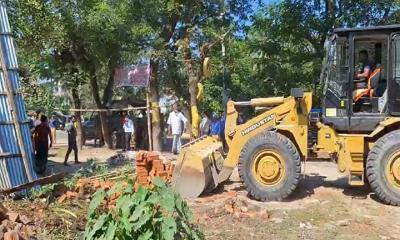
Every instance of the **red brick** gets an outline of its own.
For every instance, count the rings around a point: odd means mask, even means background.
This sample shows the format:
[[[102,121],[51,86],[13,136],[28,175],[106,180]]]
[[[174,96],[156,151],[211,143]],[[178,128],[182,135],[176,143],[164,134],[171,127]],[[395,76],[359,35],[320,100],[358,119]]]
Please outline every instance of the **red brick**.
[[[136,162],[141,162],[145,160],[144,156],[144,152],[143,151],[139,151],[138,153],[137,151],[136,158]]]
[[[148,176],[137,176],[137,179],[136,180],[141,183],[149,181],[147,179]]]
[[[147,163],[145,162],[136,162],[136,167],[147,167]]]
[[[158,167],[162,166],[163,167],[164,166],[161,160],[153,160],[152,163],[153,167]]]
[[[64,202],[67,198],[67,196],[68,195],[64,194],[59,198],[58,198],[57,202],[60,203]]]
[[[159,160],[159,154],[155,152],[150,152],[149,154],[148,152],[147,159],[148,161],[152,161]]]
[[[136,170],[136,174],[139,175],[146,174],[147,176],[148,173],[147,169],[143,167],[138,167]]]
[[[236,197],[237,196],[237,192],[233,191],[228,191],[227,194],[229,197]]]

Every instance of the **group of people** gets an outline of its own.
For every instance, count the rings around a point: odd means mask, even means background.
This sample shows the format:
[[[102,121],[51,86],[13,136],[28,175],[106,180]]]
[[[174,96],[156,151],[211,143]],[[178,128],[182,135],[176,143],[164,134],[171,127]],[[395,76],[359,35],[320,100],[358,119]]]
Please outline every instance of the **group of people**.
[[[35,156],[35,162],[36,172],[41,175],[45,173],[47,168],[48,156],[49,149],[52,147],[55,142],[56,138],[56,121],[54,117],[49,120],[47,116],[41,111],[37,111],[31,120],[31,127],[32,139]],[[77,134],[76,129],[76,122],[75,117],[71,117],[70,122],[67,124],[66,129],[68,133],[68,149],[64,161],[64,165],[68,165],[67,162],[70,154],[73,150],[75,154],[75,163],[80,163],[78,159],[78,151],[76,138]]]
[[[35,163],[37,174],[44,174],[47,168],[48,154],[49,150],[55,142],[56,138],[56,122],[54,116],[49,120],[41,111],[37,111],[36,114],[32,120],[32,133],[35,156]],[[181,151],[182,143],[182,134],[186,132],[188,120],[181,111],[178,104],[173,104],[173,110],[169,115],[167,122],[168,126],[168,134],[173,136],[172,153],[177,154]],[[199,128],[200,128],[200,136],[211,135],[222,139],[224,138],[225,118],[220,115],[222,114],[214,113],[213,112],[211,120],[207,113],[203,112]],[[72,116],[67,124],[65,128],[68,134],[68,148],[64,160],[64,165],[68,166],[68,159],[73,150],[74,152],[75,163],[79,164],[78,155],[76,118]],[[122,126],[124,134],[124,144],[123,151],[131,151],[131,140],[135,133],[135,128],[134,123],[127,113],[123,113],[123,118]]]
[[[182,143],[181,137],[184,132],[186,132],[187,126],[187,119],[180,110],[180,107],[176,102],[173,106],[173,111],[169,115],[167,122],[168,126],[168,134],[173,136],[172,153],[177,154],[181,151]],[[217,113],[213,113],[211,119],[209,118],[207,113],[203,112],[201,115],[202,118],[199,127],[200,132],[200,136],[204,136],[209,135],[217,137],[223,140],[224,138],[225,123],[225,119],[221,114]]]

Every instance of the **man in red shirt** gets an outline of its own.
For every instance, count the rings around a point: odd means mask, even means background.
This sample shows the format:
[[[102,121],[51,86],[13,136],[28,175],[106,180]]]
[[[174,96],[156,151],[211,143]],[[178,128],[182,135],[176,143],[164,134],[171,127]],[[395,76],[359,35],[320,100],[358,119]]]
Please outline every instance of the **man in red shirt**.
[[[48,155],[49,147],[52,147],[53,141],[50,126],[49,128],[47,117],[43,114],[40,119],[41,123],[35,127],[35,139],[36,161],[36,170],[38,174],[44,174],[46,170],[48,158]],[[49,142],[49,138],[50,140],[50,145]]]

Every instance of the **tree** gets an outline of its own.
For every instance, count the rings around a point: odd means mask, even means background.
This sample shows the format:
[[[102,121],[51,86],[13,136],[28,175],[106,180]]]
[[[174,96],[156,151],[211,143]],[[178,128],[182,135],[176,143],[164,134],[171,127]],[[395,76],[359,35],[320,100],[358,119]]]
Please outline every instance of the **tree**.
[[[131,14],[136,8],[137,1],[126,1],[122,0],[116,1],[97,0],[85,1],[71,0],[63,1],[18,0],[9,2],[18,44],[25,55],[33,54],[38,57],[39,61],[50,63],[54,66],[50,74],[53,78],[58,77],[58,81],[63,81],[71,92],[73,96],[77,96],[78,87],[83,86],[88,78],[93,100],[97,107],[102,109],[108,108],[111,103],[114,83],[114,69],[122,65],[136,61],[139,57],[135,55],[141,48],[145,48],[151,38],[150,34],[142,30],[149,30],[133,24],[139,22],[140,15]],[[101,111],[100,116],[102,132],[107,146],[111,147],[110,136],[105,113]],[[80,107],[81,102],[76,98],[75,107]],[[65,77],[60,77],[60,74],[65,74]],[[69,81],[75,76],[74,81]]]
[[[322,60],[324,56],[324,43],[333,28],[343,27],[367,26],[387,23],[392,21],[398,13],[399,7],[399,1],[350,1],[320,0],[316,1],[294,0],[286,0],[276,4],[266,6],[259,11],[254,18],[253,23],[248,32],[250,46],[255,57],[254,63],[259,83],[266,83],[262,89],[265,94],[286,94],[293,87],[312,88],[320,73]]]
[[[192,136],[197,138],[198,134],[198,126],[200,121],[199,110],[199,101],[202,96],[201,90],[203,87],[202,81],[206,78],[206,74],[210,57],[210,52],[212,48],[220,46],[221,42],[229,32],[238,30],[239,22],[247,18],[246,10],[250,9],[251,1],[223,1],[209,0],[207,1],[181,1],[180,7],[178,11],[179,21],[177,25],[176,44],[179,48],[186,72],[188,80],[188,84],[190,97]]]

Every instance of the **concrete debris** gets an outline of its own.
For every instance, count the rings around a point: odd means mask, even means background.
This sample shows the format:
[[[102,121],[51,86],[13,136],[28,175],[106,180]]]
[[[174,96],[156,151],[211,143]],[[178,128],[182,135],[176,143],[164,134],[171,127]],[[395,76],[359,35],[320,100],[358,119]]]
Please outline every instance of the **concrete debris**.
[[[270,220],[274,223],[278,224],[283,222],[283,219],[281,218],[271,218]]]
[[[25,215],[20,215],[19,219],[21,220],[19,221],[25,225],[29,225],[28,224],[32,223],[32,219],[31,219]]]
[[[37,239],[34,237],[36,234],[33,224],[35,222],[30,218],[25,215],[16,212],[8,211],[5,207],[1,205],[0,208],[4,218],[0,222],[0,240],[8,240]],[[6,214],[4,215],[4,211]]]
[[[313,228],[313,227],[310,222],[308,222],[302,223],[302,221],[299,225],[299,226],[301,229],[305,229],[309,230]]]
[[[13,222],[18,222],[19,220],[19,214],[15,212],[8,212],[7,215],[8,216],[8,220],[9,220]]]
[[[119,166],[123,165],[128,162],[131,162],[135,160],[135,156],[134,152],[130,151],[123,153],[119,153],[107,159],[106,161],[109,166]]]
[[[350,220],[348,219],[343,219],[345,220],[340,220],[336,222],[336,225],[342,227],[349,226],[350,224]]]

